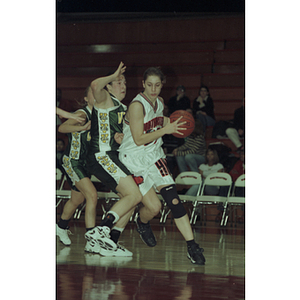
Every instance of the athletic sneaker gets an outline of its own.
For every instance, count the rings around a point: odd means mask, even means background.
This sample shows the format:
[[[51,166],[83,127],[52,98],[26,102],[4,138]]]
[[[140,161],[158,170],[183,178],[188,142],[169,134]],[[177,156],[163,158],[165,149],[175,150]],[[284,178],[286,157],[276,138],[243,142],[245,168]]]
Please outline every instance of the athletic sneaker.
[[[98,226],[86,232],[85,235],[86,240],[89,242],[93,241],[94,243],[91,245],[96,248],[95,243],[98,243],[100,247],[100,248],[112,250],[116,250],[117,249],[117,245],[110,239],[110,228],[106,226]],[[100,253],[100,252],[101,251],[97,252]]]
[[[71,243],[71,241],[68,235],[71,234],[72,234],[70,230],[67,228],[68,229],[64,229],[60,228],[56,223],[56,234],[59,238],[60,240],[64,245],[69,246]]]
[[[188,246],[188,251],[187,256],[191,261],[193,264],[204,265],[206,260],[202,253],[203,251],[204,253],[204,249],[199,247],[199,245],[195,243],[191,246]]]
[[[104,256],[108,256],[123,257],[130,257],[134,254],[132,252],[128,250],[124,247],[117,243],[117,249],[115,250],[106,249],[102,248],[100,250],[100,254]]]
[[[139,215],[136,220],[137,228],[138,233],[139,233],[142,240],[146,245],[150,247],[154,247],[157,244],[156,239],[153,233],[149,222],[146,224],[141,223]]]
[[[93,240],[94,239],[89,239],[88,241],[87,239],[86,245],[84,250],[86,251],[84,252],[95,253],[99,254],[100,252],[101,247],[100,246],[97,241]]]

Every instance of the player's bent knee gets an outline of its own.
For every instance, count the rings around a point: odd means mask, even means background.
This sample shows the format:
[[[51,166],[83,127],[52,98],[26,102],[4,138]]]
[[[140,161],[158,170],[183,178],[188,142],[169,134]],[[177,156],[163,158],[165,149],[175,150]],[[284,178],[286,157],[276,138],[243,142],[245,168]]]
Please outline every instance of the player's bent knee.
[[[175,198],[175,199],[172,200],[172,204],[175,205],[177,205],[179,202],[179,200]]]
[[[159,202],[158,204],[153,207],[152,212],[155,216],[160,212],[161,208],[161,203]]]
[[[175,185],[170,185],[170,186],[162,188],[160,191],[160,193],[167,204],[171,210],[174,218],[180,218],[186,215],[186,211],[179,197],[178,196]]]

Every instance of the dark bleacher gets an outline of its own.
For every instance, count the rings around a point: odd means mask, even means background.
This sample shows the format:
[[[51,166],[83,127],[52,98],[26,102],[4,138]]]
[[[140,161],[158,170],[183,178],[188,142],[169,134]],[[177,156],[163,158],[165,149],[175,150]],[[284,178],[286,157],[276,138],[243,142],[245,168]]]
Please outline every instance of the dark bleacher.
[[[69,111],[75,111],[78,107],[76,100],[81,98],[86,87],[94,79],[116,69],[121,60],[126,64],[127,94],[124,104],[128,104],[136,94],[142,90],[142,77],[144,70],[150,66],[160,66],[165,74],[167,79],[161,94],[166,103],[176,92],[176,87],[183,84],[186,88],[186,94],[192,101],[197,97],[200,85],[205,84],[210,88],[210,92],[215,104],[215,114],[217,120],[227,120],[232,119],[234,110],[240,106],[244,95],[244,17],[238,16],[230,17],[211,17],[195,19],[177,20],[153,20],[113,22],[84,22],[80,23],[66,22],[57,24],[57,87],[62,90],[62,98],[60,107]]]

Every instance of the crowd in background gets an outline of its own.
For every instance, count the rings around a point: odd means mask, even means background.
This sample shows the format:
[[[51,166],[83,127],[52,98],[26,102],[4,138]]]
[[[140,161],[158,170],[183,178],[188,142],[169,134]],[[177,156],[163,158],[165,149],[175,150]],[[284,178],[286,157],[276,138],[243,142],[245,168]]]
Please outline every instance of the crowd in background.
[[[185,110],[191,113],[195,120],[195,128],[191,135],[185,138],[177,138],[171,135],[166,135],[163,137],[164,143],[163,147],[167,158],[167,164],[174,177],[180,173],[186,171],[195,171],[200,173],[204,179],[209,173],[216,172],[226,172],[231,175],[233,182],[241,175],[245,173],[245,151],[243,142],[245,137],[245,104],[243,99],[241,107],[237,109],[233,112],[233,119],[216,121],[214,110],[214,102],[210,95],[208,87],[203,85],[199,88],[199,94],[191,101],[187,95],[184,85],[179,85],[176,90],[176,94],[167,101],[165,100],[164,116],[170,116],[175,110]],[[61,158],[65,148],[65,141],[59,137],[56,146],[56,166],[63,171],[61,165]],[[220,139],[220,142],[209,143],[209,139],[206,138],[207,127],[213,128],[212,133],[212,138]],[[221,139],[230,139],[235,147],[233,150],[223,143]],[[61,90],[57,88],[57,106],[59,106],[61,99]],[[195,194],[196,187],[192,187],[186,194],[192,195]],[[208,194],[218,194],[221,192],[213,189],[205,192]],[[60,118],[57,116],[56,125],[62,124]]]

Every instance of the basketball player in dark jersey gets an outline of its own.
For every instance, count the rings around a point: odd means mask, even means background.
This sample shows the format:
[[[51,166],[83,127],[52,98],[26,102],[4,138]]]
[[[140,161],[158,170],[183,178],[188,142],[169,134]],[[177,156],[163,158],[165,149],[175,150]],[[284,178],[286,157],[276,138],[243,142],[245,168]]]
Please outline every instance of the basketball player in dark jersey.
[[[86,238],[96,244],[100,245],[100,254],[112,256],[130,256],[132,253],[120,246],[117,242],[118,238],[128,221],[136,205],[141,202],[142,196],[131,174],[128,170],[120,161],[118,157],[118,151],[119,145],[115,140],[115,135],[122,133],[123,117],[126,111],[127,107],[121,103],[126,94],[126,81],[123,74],[126,68],[122,62],[113,74],[95,79],[91,84],[91,88],[94,96],[95,101],[92,113],[91,126],[91,137],[90,146],[87,158],[87,163],[88,171],[99,179],[102,183],[121,196],[120,200],[115,203],[101,223],[96,227],[86,233]],[[111,242],[106,241],[111,237]]]
[[[62,215],[56,227],[56,233],[59,237],[62,243],[69,246],[72,242],[68,236],[68,224],[77,207],[86,199],[85,218],[85,222],[87,231],[95,227],[96,217],[97,192],[93,184],[90,179],[90,173],[87,171],[86,160],[87,153],[90,141],[91,115],[94,103],[94,97],[90,86],[86,90],[84,99],[87,105],[83,108],[78,110],[74,113],[74,118],[69,119],[59,126],[59,132],[68,134],[69,142],[63,156],[63,167],[67,175],[68,182],[71,187],[71,197],[64,206]],[[100,248],[97,243],[96,245],[88,239],[84,251],[91,252],[99,252]],[[78,122],[78,120],[83,120],[83,122]]]

